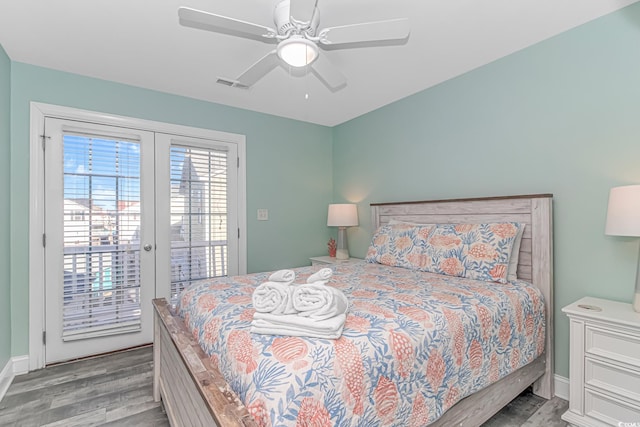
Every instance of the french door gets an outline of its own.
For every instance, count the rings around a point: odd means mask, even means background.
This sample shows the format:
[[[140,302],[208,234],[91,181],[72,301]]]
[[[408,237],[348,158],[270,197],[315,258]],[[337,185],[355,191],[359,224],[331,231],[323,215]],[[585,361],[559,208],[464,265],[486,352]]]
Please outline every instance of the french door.
[[[238,256],[229,256],[239,252],[238,229],[238,216],[233,207],[238,205],[238,192],[233,190],[238,188],[237,162],[238,156],[236,145],[190,137],[156,133],[156,139],[156,220],[157,234],[171,244],[158,245],[156,258],[171,261],[157,264],[156,269],[159,278],[164,278],[160,293],[172,303],[176,302],[178,294],[187,286],[209,278],[239,274]]]
[[[45,118],[45,132],[49,139],[45,143],[45,296],[46,364],[153,342],[152,299],[161,296],[173,300],[184,287],[207,278],[237,273],[238,240],[233,238],[238,227],[236,207],[237,169],[233,167],[237,158],[236,145],[216,141],[54,118]]]

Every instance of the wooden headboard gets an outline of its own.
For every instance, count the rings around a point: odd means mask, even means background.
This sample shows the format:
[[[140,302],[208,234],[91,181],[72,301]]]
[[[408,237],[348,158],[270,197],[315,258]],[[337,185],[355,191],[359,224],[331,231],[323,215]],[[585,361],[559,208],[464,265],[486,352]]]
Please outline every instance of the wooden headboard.
[[[541,396],[553,396],[553,244],[552,217],[552,194],[547,194],[461,199],[390,203],[371,203],[372,224],[375,229],[393,219],[410,222],[430,224],[441,223],[464,223],[517,222],[526,224],[520,249],[517,273],[519,279],[526,280],[541,290],[545,298],[547,331],[546,348],[546,375],[535,384],[534,391]]]

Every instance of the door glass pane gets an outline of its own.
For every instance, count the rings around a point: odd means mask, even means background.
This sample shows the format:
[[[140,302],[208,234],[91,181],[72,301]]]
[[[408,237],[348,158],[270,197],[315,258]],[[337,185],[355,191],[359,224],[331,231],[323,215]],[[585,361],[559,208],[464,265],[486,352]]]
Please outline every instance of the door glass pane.
[[[170,150],[171,184],[171,301],[175,302],[178,294],[183,289],[193,283],[205,279],[227,275],[227,151],[172,145]]]
[[[63,139],[64,161],[64,282],[63,341],[135,331],[140,329],[140,270],[139,265],[140,235],[140,144],[136,142],[84,135],[64,134]]]

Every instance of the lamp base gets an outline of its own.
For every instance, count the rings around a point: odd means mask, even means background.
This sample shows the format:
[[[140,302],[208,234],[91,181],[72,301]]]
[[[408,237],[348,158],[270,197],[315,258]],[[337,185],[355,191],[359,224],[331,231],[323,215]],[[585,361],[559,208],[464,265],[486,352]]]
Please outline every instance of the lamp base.
[[[347,239],[347,234],[346,227],[339,227],[338,230],[337,249],[336,254],[336,258],[342,260],[349,259],[349,255]]]
[[[347,249],[337,249],[336,252],[336,259],[342,260],[346,260],[349,259],[349,253]]]
[[[636,271],[636,277],[635,290],[633,304],[633,308],[636,312],[640,313],[640,255],[639,253],[638,259],[638,263]]]

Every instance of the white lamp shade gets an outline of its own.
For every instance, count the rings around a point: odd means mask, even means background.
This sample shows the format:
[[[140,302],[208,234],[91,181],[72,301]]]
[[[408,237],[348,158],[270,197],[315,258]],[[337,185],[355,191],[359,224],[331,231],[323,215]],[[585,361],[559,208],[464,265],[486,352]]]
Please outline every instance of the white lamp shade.
[[[277,47],[277,55],[284,61],[291,66],[296,67],[303,67],[313,62],[318,57],[318,48],[316,44],[306,39],[299,36],[292,36],[291,38],[283,40]]]
[[[328,210],[328,215],[327,226],[349,227],[358,225],[357,205],[353,204],[330,204]]]
[[[640,236],[640,185],[631,185],[627,186],[615,187],[610,190],[605,232],[607,235],[624,236]]]

